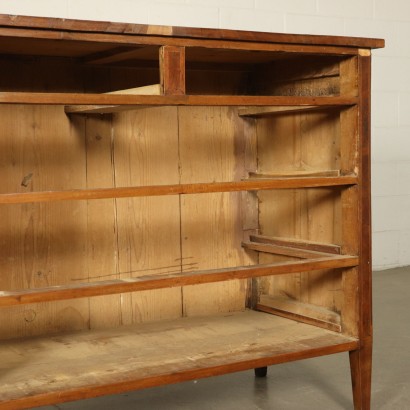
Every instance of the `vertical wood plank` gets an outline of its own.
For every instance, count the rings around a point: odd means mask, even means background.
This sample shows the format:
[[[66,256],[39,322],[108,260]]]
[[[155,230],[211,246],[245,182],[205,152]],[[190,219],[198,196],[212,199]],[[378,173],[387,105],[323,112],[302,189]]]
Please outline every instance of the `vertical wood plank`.
[[[340,116],[341,140],[341,174],[359,173],[359,158],[358,107],[350,107],[341,111]],[[355,186],[343,190],[341,195],[343,223],[341,224],[342,230],[342,253],[347,254],[359,254],[359,228],[360,224],[359,213],[359,187]],[[347,334],[358,337],[358,323],[359,309],[357,296],[358,278],[359,268],[351,268],[343,271],[342,278],[343,300],[341,312],[341,316],[342,330]],[[352,96],[356,96],[359,94],[358,85],[358,57],[352,57],[344,60],[340,64],[341,80],[341,95]]]
[[[115,279],[119,277],[118,272],[116,210],[116,205],[113,199],[87,201],[87,253],[88,281],[95,281]],[[113,187],[115,183],[112,156],[112,121],[111,116],[103,116],[95,117],[91,116],[86,119],[86,168],[87,188]],[[90,298],[90,328],[106,328],[121,325],[121,295],[108,295],[107,296]]]
[[[180,95],[185,94],[185,48],[177,46],[162,46],[160,50],[160,78],[163,94],[168,95]]]
[[[56,204],[29,204],[1,208],[0,235],[5,246],[1,247],[0,255],[1,277],[1,289],[12,289],[31,288],[71,283],[86,275],[87,270],[85,244],[87,235],[86,206],[84,202],[70,202]],[[74,188],[85,188],[85,163],[84,128],[82,119],[71,124],[65,115],[62,107],[48,106],[3,106],[0,115],[2,126],[0,130],[0,139],[4,149],[0,150],[0,160],[4,174],[0,182],[2,192],[22,192]],[[0,331],[3,338],[27,336],[88,328],[89,324],[89,312],[88,299],[37,304],[0,310]]]
[[[181,271],[181,264],[184,263],[183,269],[190,269],[189,261],[181,261],[180,236],[180,213],[178,196],[117,199],[118,243],[119,273],[121,278],[135,277],[150,274],[161,274]],[[114,146],[115,180],[117,186],[164,184],[175,184],[179,182],[178,159],[178,124],[176,107],[160,107],[126,112],[114,116]],[[182,311],[181,288],[173,288],[125,294],[121,295],[122,322],[125,324],[180,317]]]
[[[179,107],[181,183],[185,183],[236,180],[244,177],[244,151],[237,148],[243,145],[243,123],[237,116],[236,109],[224,107]],[[251,257],[243,251],[241,244],[243,236],[242,201],[240,193],[216,193],[181,196],[182,217],[181,221],[182,243],[182,256],[189,259],[199,269],[245,265],[252,264]],[[246,289],[246,280],[185,287],[183,291],[184,314],[188,316],[240,310],[245,309]]]

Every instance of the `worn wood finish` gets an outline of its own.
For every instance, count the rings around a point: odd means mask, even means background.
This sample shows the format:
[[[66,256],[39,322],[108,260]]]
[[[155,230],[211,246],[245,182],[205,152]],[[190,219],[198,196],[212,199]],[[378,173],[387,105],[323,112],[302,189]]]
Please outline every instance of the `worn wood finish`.
[[[70,400],[80,397],[84,398],[204,377],[294,360],[355,349],[358,343],[356,339],[318,328],[262,313],[247,311],[240,313],[201,318],[186,318],[174,321],[120,328],[116,330],[77,333],[47,338],[7,342],[1,344],[0,357],[1,369],[8,369],[0,388],[0,409],[7,409],[38,406]],[[22,369],[19,364],[28,361],[29,368]],[[28,373],[32,375],[30,379],[26,377]]]
[[[179,201],[177,196],[124,198],[116,200],[118,228],[118,267],[120,274],[121,283],[133,282],[135,278],[149,274],[153,278],[161,279],[164,274],[180,273],[194,268],[189,262],[181,260],[180,239],[180,216]],[[113,119],[114,158],[116,173],[116,185],[142,184],[179,183],[178,160],[178,120],[176,107],[158,107],[151,110],[143,110],[118,114]],[[152,320],[173,319],[181,316],[182,309],[181,290],[178,286],[168,289],[164,286],[146,287],[159,290],[123,294],[121,298],[123,307],[122,312],[122,324],[140,323]],[[99,272],[100,280],[104,278],[108,272]],[[109,293],[111,288],[107,287],[101,293]],[[140,290],[132,287],[127,290]]]
[[[245,153],[240,149],[244,144],[244,125],[236,113],[236,109],[228,107],[179,107],[180,169],[181,183],[189,183],[207,181],[217,184],[221,181],[238,179],[244,175]],[[241,247],[242,236],[241,217],[242,194],[223,189],[218,192],[202,195],[181,196],[181,241],[182,257],[202,270],[252,264],[252,257],[246,254]],[[224,312],[243,310],[245,306],[246,280],[183,288],[184,316],[203,315],[209,312]]]
[[[1,268],[0,283],[1,289],[26,288],[51,286],[69,282],[83,276],[87,270],[88,260],[83,246],[87,240],[87,208],[85,202],[69,203],[56,204],[31,204],[11,207],[2,205],[0,223],[1,240],[0,263]],[[60,189],[72,182],[86,189],[85,161],[84,120],[77,119],[73,124],[61,117],[62,107],[26,106],[22,107],[8,106],[0,110],[1,124],[0,136],[1,144],[0,155],[2,167],[1,190],[12,189],[21,193],[44,189],[47,185],[51,188]],[[1,338],[26,337],[42,334],[87,329],[89,322],[89,305],[87,299],[72,301],[62,301],[55,304],[38,303],[28,307],[0,310],[0,330]],[[71,241],[70,252],[67,252],[67,240]]]
[[[44,191],[25,193],[0,194],[0,204],[17,204],[41,202],[48,202],[74,200],[86,200],[110,198],[138,197],[205,193],[246,191],[259,190],[288,189],[314,187],[345,186],[354,185],[357,183],[357,177],[341,176],[343,177],[303,178],[280,178],[268,180],[264,179],[258,179],[246,181],[182,184],[168,185],[155,185],[131,187],[105,188],[62,191]]]
[[[256,310],[273,314],[300,322],[310,324],[341,333],[341,322],[340,315],[337,313],[324,308],[309,304],[296,301],[285,296],[280,296],[274,297],[266,295],[261,295],[259,303],[256,306]]]
[[[245,105],[264,106],[270,105],[285,106],[293,106],[297,104],[303,105],[334,106],[344,105],[349,106],[357,104],[358,100],[354,97],[340,97],[336,98],[328,97],[282,96],[222,96],[214,95],[210,96],[190,95],[183,96],[175,95],[162,96],[142,95],[122,95],[100,94],[54,93],[35,93],[13,92],[0,92],[0,103],[21,104],[38,104],[63,105],[67,104],[92,105],[132,105],[161,106],[165,105],[200,106],[241,106]],[[69,109],[65,112],[70,113]]]
[[[65,284],[71,284],[81,282],[95,282],[103,271],[110,274],[105,279],[119,279],[118,255],[116,251],[117,237],[115,230],[117,228],[115,199],[106,199],[99,201],[90,201],[85,203],[87,211],[87,230],[86,251],[87,268],[82,277],[80,272]],[[102,185],[109,186],[115,186],[115,165],[112,160],[111,150],[112,146],[112,123],[110,118],[85,118],[85,139],[87,188],[94,188]],[[121,296],[117,295],[111,295],[103,298],[93,298],[88,301],[90,312],[89,327],[93,329],[120,326],[122,313]]]
[[[125,33],[133,35],[168,36],[200,38],[207,39],[211,38],[223,40],[236,40],[256,42],[310,44],[317,45],[327,45],[349,46],[366,48],[371,48],[384,47],[384,40],[364,38],[328,36],[262,33],[246,31],[179,27],[147,25],[120,23],[62,19],[37,17],[13,16],[4,14],[0,16],[0,26],[9,27],[30,27],[44,29],[90,32],[117,33],[121,34]]]
[[[289,256],[300,259],[307,259],[317,257],[329,257],[329,253],[320,252],[312,251],[307,251],[303,249],[298,249],[294,247],[279,246],[277,245],[266,243],[260,243],[251,241],[248,241],[241,243],[244,248],[266,253],[276,254]]]
[[[340,149],[339,112],[334,111],[316,112],[296,113],[291,115],[261,118],[257,120],[259,156],[259,173],[268,174],[279,172],[321,172],[340,168]],[[293,191],[259,191],[261,235],[267,236],[292,238],[325,243],[340,243],[340,234],[338,230],[338,222],[340,217],[339,192],[332,190],[297,190]],[[334,290],[339,288],[341,273],[323,272],[262,279],[261,284],[261,292],[274,296],[286,294],[304,303],[315,304],[336,311],[340,310],[340,302]],[[260,263],[269,263],[273,257],[265,253],[260,255]]]
[[[354,256],[343,255],[314,258],[297,261],[278,262],[264,265],[244,266],[229,268],[188,271],[177,273],[159,273],[116,280],[102,281],[66,285],[18,291],[1,291],[0,296],[0,306],[7,306],[32,303],[43,301],[60,300],[136,291],[149,290],[228,281],[263,276],[280,275],[298,272],[307,272],[319,269],[353,267],[358,265],[358,258]],[[178,270],[179,266],[173,269]]]
[[[369,96],[371,85],[371,56],[364,52],[359,58],[359,94],[361,102],[359,110],[359,136],[360,158],[360,178],[361,182],[359,190],[360,199],[359,214],[361,224],[359,232],[360,248],[360,261],[357,284],[358,288],[358,334],[361,341],[360,349],[350,354],[350,360],[355,410],[369,410],[371,406],[371,384],[372,362],[372,339],[373,335],[372,314],[372,286],[371,263],[371,224],[370,183],[371,179],[370,166],[370,102]]]
[[[281,246],[294,248],[301,249],[309,251],[320,252],[330,254],[341,254],[341,246],[333,244],[328,244],[305,240],[291,238],[279,237],[272,237],[260,235],[251,235],[250,240],[254,242],[270,244]]]
[[[157,36],[147,36],[113,35],[102,33],[71,32],[46,30],[3,28],[0,27],[0,37],[8,38],[20,39],[19,47],[24,46],[28,40],[33,38],[40,39],[46,43],[42,52],[48,55],[66,55],[68,54],[60,49],[68,44],[71,52],[77,55],[86,55],[91,51],[106,51],[114,47],[123,46],[138,46],[145,45],[155,49],[159,46],[197,47],[226,50],[235,50],[241,53],[251,51],[281,53],[283,52],[290,53],[318,54],[317,47],[312,45],[285,44],[257,42],[226,41],[199,39]],[[344,55],[349,56],[358,54],[358,50],[354,47],[334,46],[320,46],[320,54],[337,55]],[[23,54],[29,54],[31,49],[27,48]],[[78,51],[78,47],[83,48],[82,53]]]
[[[77,105],[73,106],[65,106],[65,113],[78,114],[107,114],[119,112],[128,110],[141,108],[140,106],[106,105]],[[144,86],[136,88],[115,91],[106,93],[111,95],[115,94],[124,95],[161,95],[161,84],[155,84],[154,85]]]
[[[163,46],[160,50],[160,74],[162,94],[167,95],[185,95],[185,48],[172,46]]]

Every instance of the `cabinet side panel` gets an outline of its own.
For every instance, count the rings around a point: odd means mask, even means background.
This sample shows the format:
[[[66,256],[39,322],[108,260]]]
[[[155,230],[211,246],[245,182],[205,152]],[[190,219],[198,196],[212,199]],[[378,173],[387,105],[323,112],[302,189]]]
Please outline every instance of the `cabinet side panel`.
[[[180,230],[180,213],[178,196],[116,199],[116,215],[118,226],[118,253],[120,278],[134,277],[150,274],[162,274],[181,271]],[[179,182],[178,161],[178,140],[177,107],[163,107],[135,110],[119,114],[114,117],[114,145],[115,181],[116,187],[161,184],[175,184]],[[181,292],[179,288],[121,294],[122,323],[126,324],[180,317],[182,311]],[[189,266],[183,264],[183,268],[188,270]]]
[[[340,130],[339,113],[337,110],[291,115],[282,115],[258,121],[257,129],[258,135],[258,171],[265,174],[274,173],[320,172],[340,169]],[[259,216],[261,234],[269,236],[280,236],[298,238],[327,243],[341,243],[341,231],[339,225],[341,213],[340,191],[328,189],[307,189],[305,190],[274,190],[259,193]],[[300,301],[325,307],[340,312],[342,300],[340,283],[341,279],[340,272],[324,270],[315,272],[274,277],[261,280],[261,292],[276,296],[286,296]],[[260,254],[260,263],[268,263],[279,258],[264,254]]]
[[[243,122],[237,115],[236,109],[225,107],[179,107],[181,183],[239,180],[245,176],[245,152]],[[232,266],[247,265],[252,263],[251,257],[242,250],[241,243],[243,236],[242,193],[216,193],[181,196],[182,217],[181,221],[182,237],[182,258],[194,264],[197,269],[219,268]],[[183,291],[184,314],[189,316],[240,310],[245,309],[246,295],[246,280],[186,287]]]
[[[70,202],[29,204],[1,207],[0,230],[1,243],[0,258],[1,273],[0,278],[1,290],[43,287],[73,282],[87,276],[87,257],[86,252],[87,230],[87,202]],[[0,160],[2,175],[0,182],[0,192],[24,192],[59,189],[63,189],[68,186],[86,188],[85,171],[85,152],[84,121],[80,118],[71,123],[64,114],[63,107],[41,106],[2,106],[0,112],[0,139],[1,143]],[[88,328],[89,324],[89,303],[87,298],[30,305],[0,310],[0,332],[2,338],[26,336]]]

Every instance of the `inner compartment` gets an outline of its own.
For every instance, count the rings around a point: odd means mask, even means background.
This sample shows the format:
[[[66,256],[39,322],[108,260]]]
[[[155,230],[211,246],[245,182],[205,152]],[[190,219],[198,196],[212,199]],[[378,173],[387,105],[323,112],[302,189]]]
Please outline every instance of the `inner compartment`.
[[[252,248],[252,235],[289,238],[341,245],[341,195],[345,188],[282,189],[242,192],[222,192],[165,196],[16,204],[1,204],[0,242],[1,290],[5,292],[26,289],[37,289],[101,281],[163,275],[298,260],[291,256],[277,256]],[[208,183],[266,178],[340,175],[340,119],[343,110],[332,109],[257,118],[241,115],[241,107],[166,107],[144,108],[103,116],[67,116],[60,106],[3,105],[0,113],[2,120],[0,161],[2,175],[0,193],[19,193],[57,190],[168,184]],[[293,300],[323,307],[334,312],[340,312],[341,297],[330,289],[341,289],[342,271],[332,269],[325,272],[297,274],[254,280],[241,279],[209,284],[161,289],[7,307],[0,309],[2,338],[22,337],[75,330],[107,328],[143,322],[245,310],[261,300],[251,300],[255,288],[260,296],[287,296]],[[325,286],[330,290],[320,297]]]
[[[142,87],[160,86],[160,45],[106,43],[83,41],[0,37],[0,91],[75,93],[105,93],[114,92],[142,94],[159,93],[156,88],[133,90]],[[283,49],[265,51],[259,50],[226,49],[189,46],[185,48],[185,70],[186,94],[215,95],[284,96],[357,96],[357,84],[352,83],[346,88],[345,67],[357,65],[356,57],[349,55],[314,54],[310,52],[302,53],[294,46]]]
[[[0,37],[0,91],[34,92],[87,93],[106,93],[160,84],[159,63],[159,46],[151,45],[125,45],[113,43],[104,43],[88,41],[59,40],[6,37]]]
[[[280,51],[261,51],[217,49],[190,47],[186,49],[186,84],[187,94],[214,94],[268,96],[337,96],[341,95],[340,73],[340,64],[347,59],[341,56],[305,54]]]

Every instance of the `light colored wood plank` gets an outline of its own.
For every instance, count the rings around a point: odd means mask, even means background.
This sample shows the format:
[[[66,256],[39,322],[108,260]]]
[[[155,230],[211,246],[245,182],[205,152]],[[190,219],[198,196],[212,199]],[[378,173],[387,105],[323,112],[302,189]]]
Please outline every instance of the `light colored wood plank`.
[[[192,183],[202,181],[219,181],[239,179],[245,175],[245,165],[244,150],[237,149],[244,144],[243,122],[236,114],[236,109],[225,107],[195,107],[187,108],[179,107],[181,183]],[[240,246],[243,236],[241,208],[242,196],[237,193],[222,192],[204,195],[181,196],[181,208],[182,256],[196,262],[198,269],[210,269],[252,264],[252,255],[247,255]],[[189,316],[220,312],[236,311],[245,309],[246,281],[235,281],[229,283],[213,284],[183,289],[184,314]]]
[[[1,206],[0,235],[2,243],[0,254],[0,285],[2,290],[11,289],[26,289],[70,283],[87,272],[87,262],[84,247],[87,237],[87,212],[85,203],[65,203],[56,204],[33,204],[17,206]],[[67,120],[61,107],[3,106],[0,112],[1,123],[0,136],[2,147],[0,151],[0,161],[2,165],[1,191],[12,190],[21,193],[50,188],[59,189],[74,184],[81,188],[85,188],[84,172],[85,168],[83,119],[78,118],[72,124]],[[0,309],[0,330],[1,338],[9,338],[68,331],[88,328],[89,318],[89,308],[87,299],[74,301],[64,301],[48,304],[40,303],[25,307]]]
[[[65,106],[65,113],[88,114],[106,114],[129,110],[141,108],[140,106],[135,106],[107,105],[79,105],[75,106]],[[161,95],[161,84],[154,84],[152,85],[144,86],[128,89],[113,91],[105,93],[111,95]]]
[[[120,90],[113,91],[105,93],[105,94],[114,95],[161,95],[161,85],[159,84],[152,84],[154,85],[150,85],[133,88]]]
[[[102,272],[110,275],[104,279],[119,279],[118,266],[117,234],[116,207],[115,201],[110,199],[98,201],[87,201],[87,240],[86,244],[87,252],[87,275],[90,282],[98,281]],[[85,126],[86,142],[86,180],[87,188],[95,188],[101,186],[114,186],[115,178],[112,159],[113,139],[111,118],[105,117],[94,118],[86,118]],[[93,298],[89,299],[90,313],[90,325],[91,329],[114,327],[121,324],[121,295],[113,295],[99,298]]]
[[[266,295],[260,295],[260,301],[256,307],[257,310],[273,314],[300,322],[317,326],[334,331],[341,332],[341,323],[340,314],[322,307],[300,302],[283,296],[281,297],[274,297]]]
[[[56,337],[0,343],[0,366],[3,376],[0,385],[0,408],[36,406],[89,397],[220,374],[293,360],[355,349],[358,344],[357,340],[326,330],[262,313],[247,311],[242,313],[200,318],[187,318],[171,321],[119,328],[119,329],[70,334]]]
[[[144,275],[148,272],[159,279],[163,274],[181,273],[182,270],[191,270],[196,267],[188,260],[181,260],[180,237],[180,212],[178,195],[169,197],[143,198],[131,198],[117,199],[118,245],[119,270],[121,279],[126,281],[130,278]],[[179,184],[178,155],[178,120],[176,107],[158,107],[153,109],[122,113],[114,116],[114,146],[115,178],[117,185],[175,184]],[[156,290],[122,295],[122,323],[127,324],[180,317],[182,313],[181,291],[179,287],[167,289],[158,286]]]

